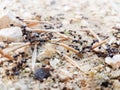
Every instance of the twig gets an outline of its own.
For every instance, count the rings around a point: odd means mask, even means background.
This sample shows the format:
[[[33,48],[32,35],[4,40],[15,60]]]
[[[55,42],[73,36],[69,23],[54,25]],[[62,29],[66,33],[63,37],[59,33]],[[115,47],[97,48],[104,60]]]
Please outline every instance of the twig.
[[[32,60],[31,58],[32,62],[32,70],[34,73],[35,68],[35,64],[37,56],[37,44],[35,44],[34,49],[32,56]]]
[[[68,62],[79,69],[81,72],[86,73],[80,69],[79,65],[68,56],[64,54],[63,55]]]
[[[49,41],[53,43],[54,42],[56,42],[65,41],[69,39],[67,38],[58,38],[56,39],[52,39]]]
[[[12,51],[14,51],[25,46],[30,45],[29,41],[28,43],[25,43],[21,45],[15,46],[11,48],[9,48],[9,47],[4,49],[3,51],[8,53]]]
[[[90,33],[96,38],[100,41],[102,41],[99,37],[95,32],[92,31],[94,30],[89,29]]]
[[[76,54],[81,58],[82,58],[82,54],[78,51],[71,47],[67,45],[62,43],[58,43],[58,45],[59,45],[75,53]]]
[[[5,53],[0,49],[0,54],[10,60],[14,60],[13,59],[10,55]]]
[[[62,38],[70,39],[68,38],[71,38],[65,35],[60,33],[60,31],[54,30],[50,30],[38,29],[30,29],[29,27],[28,31],[37,32],[37,33],[46,32],[50,32],[55,33],[61,37]]]
[[[33,27],[39,24],[38,22],[31,22],[33,23],[28,23],[27,26],[29,27]]]
[[[118,27],[115,26],[111,28],[117,30],[119,31],[120,29],[120,27]]]
[[[58,32],[54,30],[50,30],[40,29],[30,29],[29,27],[28,31],[37,32],[37,33],[46,32]]]
[[[102,41],[99,37],[95,32],[92,31],[94,30],[89,29],[90,33],[96,38],[97,38],[99,42],[103,42]],[[103,48],[106,49],[106,47],[107,46],[103,45]]]
[[[33,22],[38,23],[41,21],[35,20],[30,20],[24,19],[23,21],[26,23],[35,23]]]
[[[89,32],[96,38],[100,41],[102,41],[99,37],[95,32],[92,31],[94,30],[88,29],[86,30],[80,30],[84,32]]]
[[[47,23],[48,24],[53,24],[47,21],[43,21],[35,20],[30,20],[24,19],[23,21],[26,23],[38,23],[43,24]]]
[[[94,45],[93,43],[92,49],[96,48],[96,47],[100,46],[105,43],[107,42],[107,40],[103,40],[103,41],[95,43]]]
[[[55,33],[57,34],[62,38],[71,38],[67,36],[58,32]]]

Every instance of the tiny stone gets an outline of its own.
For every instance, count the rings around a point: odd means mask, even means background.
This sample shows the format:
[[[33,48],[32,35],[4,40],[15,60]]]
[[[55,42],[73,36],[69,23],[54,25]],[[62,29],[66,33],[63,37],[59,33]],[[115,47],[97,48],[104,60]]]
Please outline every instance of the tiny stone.
[[[36,79],[42,82],[44,78],[48,78],[50,75],[49,69],[44,68],[40,68],[36,70],[34,74],[34,79]]]
[[[25,68],[25,72],[28,73],[32,70],[29,68]]]

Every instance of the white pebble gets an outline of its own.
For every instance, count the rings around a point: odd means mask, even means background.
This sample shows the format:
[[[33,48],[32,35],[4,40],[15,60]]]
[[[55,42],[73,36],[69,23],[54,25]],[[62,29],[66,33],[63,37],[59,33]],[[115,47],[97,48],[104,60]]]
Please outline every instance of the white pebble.
[[[25,68],[25,72],[28,73],[32,70],[29,68]]]
[[[105,59],[105,63],[106,63],[114,68],[119,68],[120,67],[119,62],[120,64],[120,55],[116,55],[111,58],[112,57],[106,57]]]
[[[22,38],[22,31],[20,27],[12,27],[8,28],[5,28],[0,30],[0,41],[6,40],[15,41],[20,41]]]
[[[54,68],[56,68],[58,63],[61,61],[56,58],[52,60],[50,60],[50,65]]]

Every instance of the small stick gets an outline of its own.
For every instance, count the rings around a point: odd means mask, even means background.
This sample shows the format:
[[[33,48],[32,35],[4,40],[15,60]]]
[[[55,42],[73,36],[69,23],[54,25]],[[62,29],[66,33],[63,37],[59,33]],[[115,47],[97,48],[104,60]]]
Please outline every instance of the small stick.
[[[43,21],[33,20],[24,20],[24,21],[27,25],[29,27],[34,27],[34,26],[39,24],[43,24],[47,23],[48,24],[53,24],[47,21]]]
[[[69,38],[69,37],[65,35],[58,32],[55,33],[57,34],[62,38]]]
[[[58,43],[58,45],[59,45],[75,53],[76,54],[81,58],[82,58],[82,54],[78,51],[71,47],[67,45],[62,43]]]
[[[12,51],[16,50],[25,46],[30,45],[29,41],[28,43],[27,43],[13,47],[14,48],[7,48],[3,50],[3,51],[8,53]]]
[[[31,58],[32,62],[32,70],[34,73],[35,67],[35,66],[37,55],[37,44],[35,44],[34,49],[32,56],[32,60]]]
[[[45,24],[51,24],[51,25],[53,24],[47,21],[43,21],[33,20],[26,20],[28,19],[24,20],[26,19],[22,20],[26,23],[32,23]]]
[[[100,46],[105,43],[107,42],[107,40],[103,40],[103,41],[93,44],[92,49],[96,48],[96,47]]]
[[[10,55],[5,53],[0,49],[0,54],[10,60],[14,60],[13,59]]]
[[[94,30],[89,29],[90,33],[96,38],[100,41],[102,41],[99,37],[95,32],[92,31]]]
[[[26,23],[35,23],[33,22],[38,23],[41,21],[35,20],[30,20],[24,19],[23,21]]]
[[[102,41],[99,37],[95,32],[92,31],[94,30],[88,29],[86,30],[80,30],[84,32],[89,32],[96,38],[100,41]]]
[[[81,70],[78,64],[74,61],[68,56],[64,54],[63,55],[68,62],[79,69],[80,71],[84,73],[85,72]]]
[[[37,33],[46,32],[58,32],[54,30],[49,30],[37,29],[28,29],[28,31],[37,32]]]
[[[99,37],[95,32],[92,31],[94,30],[89,29],[90,33],[96,38],[99,40],[100,43],[102,41]],[[107,46],[103,45],[103,48],[106,49],[106,47]]]
[[[36,22],[31,22],[33,23],[28,23],[27,26],[29,27],[33,27],[37,25],[38,24],[40,23]]]
[[[37,32],[37,33],[46,32],[52,32],[57,34],[62,38],[71,38],[67,36],[63,34],[62,34],[58,31],[53,30],[49,30],[37,29],[28,29],[28,31]]]
[[[50,42],[54,42],[65,41],[69,39],[65,38],[59,38],[57,39],[51,39]]]
[[[111,28],[119,31],[120,29],[120,28],[116,27],[113,27]]]

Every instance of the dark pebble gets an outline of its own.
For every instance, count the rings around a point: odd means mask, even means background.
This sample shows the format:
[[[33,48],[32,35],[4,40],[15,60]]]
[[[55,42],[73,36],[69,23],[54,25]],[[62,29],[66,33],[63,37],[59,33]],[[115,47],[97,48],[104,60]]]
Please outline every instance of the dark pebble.
[[[76,40],[71,41],[77,43],[80,41]]]
[[[105,82],[102,82],[101,86],[106,88],[110,85],[111,85],[113,84],[107,81],[103,81]]]
[[[13,58],[16,59],[18,59],[16,58],[20,55],[16,54],[18,55],[14,55]]]
[[[15,24],[10,24],[11,27],[15,26],[13,25]]]
[[[106,87],[108,87],[109,83],[106,81],[104,82],[102,82],[101,86]]]
[[[21,60],[22,63],[26,63],[27,62],[26,59]]]
[[[14,75],[19,75],[20,73],[20,71],[16,71],[15,70]]]
[[[6,70],[5,73],[6,75],[10,75],[9,70]]]
[[[47,29],[52,29],[54,28],[50,25],[44,25],[44,28]]]
[[[38,80],[42,82],[44,78],[48,78],[50,76],[50,72],[49,71],[51,70],[44,68],[40,68],[36,70],[34,74],[34,79]]]
[[[22,29],[25,29],[27,27],[25,26],[21,26]]]
[[[16,71],[17,69],[17,67],[13,67],[12,70],[12,71]]]

